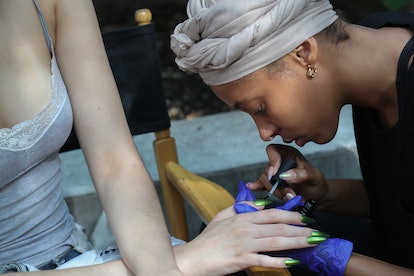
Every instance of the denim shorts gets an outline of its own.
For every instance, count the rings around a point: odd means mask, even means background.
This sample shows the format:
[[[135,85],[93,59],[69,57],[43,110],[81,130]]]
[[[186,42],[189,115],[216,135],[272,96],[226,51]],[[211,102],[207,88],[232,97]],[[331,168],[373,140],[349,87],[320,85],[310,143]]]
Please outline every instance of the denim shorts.
[[[99,264],[122,258],[116,244],[110,245],[103,249],[93,249],[84,232],[84,228],[76,223],[74,232],[72,234],[72,239],[74,243],[73,247],[60,256],[58,256],[53,260],[46,262],[36,267],[32,265],[23,263],[12,263],[0,265],[0,274],[15,272],[23,272],[55,269],[55,270]]]
[[[53,269],[58,270],[70,268],[87,266],[100,264],[122,258],[115,242],[103,249],[91,249],[91,245],[83,231],[83,227],[76,224],[75,230],[72,235],[75,242],[75,244],[72,249],[71,254],[67,255],[68,251],[63,256],[58,256],[54,261],[45,263],[52,263],[52,266],[48,269]],[[18,272],[39,271],[39,268],[28,264],[20,263],[9,263],[11,264],[0,265],[0,274],[14,272]],[[184,244],[185,242],[172,236],[170,238],[172,246]],[[72,256],[73,251],[75,252]]]

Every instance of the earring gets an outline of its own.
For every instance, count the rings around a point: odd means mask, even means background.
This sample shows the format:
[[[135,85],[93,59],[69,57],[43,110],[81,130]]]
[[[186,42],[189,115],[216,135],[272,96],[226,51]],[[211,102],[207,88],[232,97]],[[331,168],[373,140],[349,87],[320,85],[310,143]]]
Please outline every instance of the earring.
[[[308,77],[312,79],[316,77],[317,75],[318,74],[316,65],[313,66],[309,64],[307,66],[307,73]]]

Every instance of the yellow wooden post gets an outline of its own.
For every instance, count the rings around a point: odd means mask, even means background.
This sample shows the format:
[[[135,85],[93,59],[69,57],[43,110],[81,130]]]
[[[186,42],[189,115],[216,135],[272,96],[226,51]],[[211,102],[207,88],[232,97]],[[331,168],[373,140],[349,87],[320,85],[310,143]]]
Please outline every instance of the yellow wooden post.
[[[170,129],[157,132],[155,134],[156,139],[153,143],[154,149],[159,175],[161,187],[166,208],[167,215],[171,233],[174,236],[183,240],[188,241],[189,239],[188,229],[187,225],[183,199],[179,193],[167,177],[166,172],[166,166],[168,162],[174,162],[178,163],[178,159],[175,142],[174,138],[170,136]]]

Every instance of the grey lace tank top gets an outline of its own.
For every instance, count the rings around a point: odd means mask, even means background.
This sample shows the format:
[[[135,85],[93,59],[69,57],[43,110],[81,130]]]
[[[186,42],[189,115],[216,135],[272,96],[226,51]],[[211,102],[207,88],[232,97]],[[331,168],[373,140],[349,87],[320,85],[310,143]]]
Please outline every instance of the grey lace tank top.
[[[60,148],[66,140],[72,128],[73,116],[65,85],[56,62],[53,45],[44,20],[36,1],[34,0],[51,54],[51,76],[52,90],[50,102],[42,111],[30,119],[17,124],[11,128],[0,128],[0,264],[15,262],[23,262],[37,266],[65,252],[73,242],[71,236],[74,226],[73,218],[69,213],[60,184],[61,178],[61,164],[58,154]]]

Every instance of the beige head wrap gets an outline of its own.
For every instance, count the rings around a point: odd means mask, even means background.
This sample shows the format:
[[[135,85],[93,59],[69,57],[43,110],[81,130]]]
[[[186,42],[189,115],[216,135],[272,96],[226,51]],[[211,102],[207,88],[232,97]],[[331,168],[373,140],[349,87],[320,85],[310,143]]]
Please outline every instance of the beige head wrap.
[[[336,14],[328,0],[189,0],[187,7],[188,19],[176,27],[174,32],[171,36],[171,48],[176,55],[176,63],[181,70],[199,73],[206,84],[211,85],[217,85],[230,82],[241,78],[281,58],[293,50],[308,38],[320,32],[334,22],[337,18]]]

